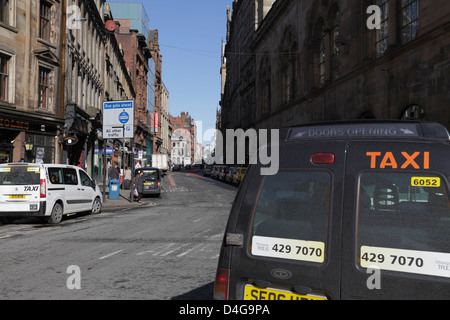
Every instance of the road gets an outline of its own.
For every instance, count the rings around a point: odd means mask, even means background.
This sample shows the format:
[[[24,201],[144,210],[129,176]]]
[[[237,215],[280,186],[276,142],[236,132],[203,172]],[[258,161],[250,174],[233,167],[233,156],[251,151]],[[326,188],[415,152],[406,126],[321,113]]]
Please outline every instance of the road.
[[[85,299],[90,300],[110,299],[157,300],[182,299],[211,300],[219,252],[227,220],[237,189],[214,180],[204,178],[192,172],[182,171],[171,173],[162,180],[163,192],[161,198],[146,198],[142,200],[156,203],[151,207],[128,210],[111,210],[102,214],[70,217],[57,226],[30,220],[20,221],[10,225],[0,226],[0,299],[24,299],[57,300]]]

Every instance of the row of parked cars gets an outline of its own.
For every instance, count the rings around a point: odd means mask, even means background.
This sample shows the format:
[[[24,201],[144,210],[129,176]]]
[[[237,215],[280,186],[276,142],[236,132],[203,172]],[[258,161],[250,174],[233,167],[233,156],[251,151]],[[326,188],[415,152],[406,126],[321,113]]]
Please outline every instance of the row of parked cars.
[[[212,178],[239,186],[246,172],[247,168],[245,167],[232,166],[220,165],[205,165],[203,171],[203,176],[211,176]]]

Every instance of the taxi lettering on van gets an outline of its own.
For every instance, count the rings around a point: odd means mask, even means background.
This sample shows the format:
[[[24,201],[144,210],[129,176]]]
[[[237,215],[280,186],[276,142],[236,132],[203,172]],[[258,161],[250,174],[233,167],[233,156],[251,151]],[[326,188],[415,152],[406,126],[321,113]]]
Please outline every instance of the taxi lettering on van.
[[[401,154],[396,154],[395,156],[393,152],[367,152],[366,156],[370,158],[370,168],[373,169],[379,168],[380,169],[384,169],[388,168],[395,169],[403,169],[430,170],[430,152],[415,152],[412,154],[405,152],[401,152]]]

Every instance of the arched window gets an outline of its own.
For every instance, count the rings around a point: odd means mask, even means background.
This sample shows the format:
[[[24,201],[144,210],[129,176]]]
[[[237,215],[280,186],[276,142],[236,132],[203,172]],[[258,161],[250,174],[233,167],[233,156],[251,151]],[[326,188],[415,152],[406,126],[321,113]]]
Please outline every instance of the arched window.
[[[271,111],[272,90],[271,79],[271,67],[269,62],[269,58],[268,54],[265,54],[262,60],[260,65],[259,82],[259,89],[258,87],[259,92],[258,96],[259,102],[259,117],[263,117],[269,115]]]
[[[381,21],[380,26],[376,33],[376,40],[375,44],[377,57],[379,57],[385,54],[388,48],[389,42],[388,44],[389,36],[389,0],[376,0],[375,2],[381,10]]]
[[[337,6],[333,6],[329,14],[330,36],[331,44],[330,49],[331,47],[331,65],[330,63],[331,69],[331,79],[334,80],[339,77],[339,60],[338,62],[339,54],[339,48],[341,44],[339,37],[340,33],[339,24],[339,19],[340,19],[338,7]]]
[[[280,63],[281,79],[281,99],[282,103],[288,103],[294,100],[296,95],[297,80],[298,68],[298,58],[297,60],[298,48],[297,43],[294,36],[294,33],[290,27],[284,34],[281,44],[280,49],[281,59]]]
[[[313,38],[313,50],[314,84],[317,87],[321,87],[325,84],[326,80],[326,49],[327,51],[326,42],[327,34],[325,28],[324,20],[321,17],[317,22],[314,29]]]

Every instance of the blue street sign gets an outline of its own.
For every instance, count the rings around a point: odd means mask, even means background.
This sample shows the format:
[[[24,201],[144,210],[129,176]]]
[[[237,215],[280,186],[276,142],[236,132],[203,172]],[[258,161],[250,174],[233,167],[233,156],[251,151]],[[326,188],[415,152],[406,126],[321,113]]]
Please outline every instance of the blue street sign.
[[[120,113],[119,118],[120,123],[125,124],[129,121],[129,117],[130,118],[128,113],[124,111],[125,112]]]

